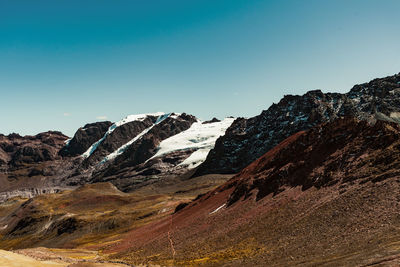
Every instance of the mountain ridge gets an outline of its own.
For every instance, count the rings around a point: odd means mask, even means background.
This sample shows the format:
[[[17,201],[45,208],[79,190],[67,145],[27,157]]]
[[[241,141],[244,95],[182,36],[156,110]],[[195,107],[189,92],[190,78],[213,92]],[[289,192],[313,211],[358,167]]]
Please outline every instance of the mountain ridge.
[[[33,186],[20,188],[25,189],[40,187],[71,187],[89,183],[110,181],[126,192],[144,185],[190,172],[193,177],[208,174],[233,174],[238,172],[286,138],[300,131],[307,130],[317,125],[343,117],[350,116],[371,122],[381,120],[400,122],[400,73],[395,75],[376,79],[366,83],[355,85],[347,94],[335,93],[324,93],[319,90],[309,91],[303,95],[285,95],[277,104],[273,104],[259,115],[248,119],[242,118],[233,119],[227,123],[216,119],[206,122],[201,122],[193,115],[174,113],[156,113],[132,115],[114,123],[106,121],[87,124],[80,128],[70,140],[59,132],[52,132],[61,136],[62,141],[50,141],[57,144],[57,148],[52,148],[52,153],[45,152],[27,147],[13,155],[14,159],[10,162],[10,154],[3,149],[7,145],[0,146],[0,156],[1,180],[7,184],[11,182],[12,186],[3,189],[17,191],[23,183]],[[156,156],[161,145],[172,137],[189,131],[193,125],[199,125],[199,131],[209,125],[220,125],[214,134],[208,135],[209,144],[202,148],[195,144],[202,138],[189,138],[184,149],[170,149],[169,155],[165,154],[161,157]],[[25,138],[13,133],[9,138],[2,135],[3,140],[16,138],[33,142],[29,136]],[[9,164],[16,165],[18,156],[28,161],[16,168],[9,168]],[[179,146],[179,139],[172,146]],[[28,157],[24,154],[35,154]]]
[[[117,122],[90,123],[78,129],[74,137],[70,138],[58,132],[47,132],[36,136],[0,135],[0,182],[2,186],[0,194],[0,249],[29,249],[27,253],[37,253],[37,246],[57,248],[56,253],[70,253],[72,249],[83,249],[107,262],[121,261],[127,264],[156,264],[166,266],[224,265],[230,266],[287,265],[365,265],[386,262],[400,265],[400,252],[397,247],[400,236],[400,220],[398,215],[400,188],[400,111],[400,74],[354,86],[348,94],[330,93],[314,90],[300,96],[287,95],[258,116],[251,118],[228,118],[203,122],[188,114],[163,113],[131,115]]]
[[[347,93],[324,93],[320,90],[313,90],[301,95],[285,95],[277,104],[273,104],[259,115],[248,119],[242,118],[237,119],[227,130],[226,134],[217,140],[214,148],[210,152],[205,162],[199,168],[193,176],[211,173],[236,173],[252,162],[289,136],[299,131],[305,130],[322,123],[346,116],[350,116],[369,121],[383,120],[400,122],[400,73],[392,76],[375,79],[367,83],[356,85]]]
[[[225,266],[294,265],[311,266],[327,264],[351,266],[386,261],[396,263],[400,252],[392,245],[400,236],[400,232],[394,229],[400,224],[399,218],[394,212],[399,206],[398,199],[400,175],[400,160],[398,156],[400,147],[400,127],[397,123],[382,121],[371,123],[353,118],[340,118],[333,121],[318,125],[307,131],[299,132],[285,140],[224,184],[196,199],[167,218],[134,229],[125,235],[120,242],[106,246],[106,251],[112,254],[111,258],[124,258],[128,263],[141,262],[180,266],[195,265],[199,262],[207,266],[221,265]],[[173,240],[175,254],[168,245],[169,238]]]

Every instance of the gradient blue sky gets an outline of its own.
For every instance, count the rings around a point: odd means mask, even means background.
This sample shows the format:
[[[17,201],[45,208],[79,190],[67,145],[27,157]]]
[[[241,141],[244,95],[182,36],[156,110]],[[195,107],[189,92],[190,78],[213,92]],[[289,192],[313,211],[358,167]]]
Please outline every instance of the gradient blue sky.
[[[129,114],[162,111],[188,112],[204,119],[228,116],[255,116],[286,94],[302,94],[311,89],[320,89],[324,91],[347,92],[354,84],[400,72],[400,1],[371,0],[299,1],[280,0],[274,1],[240,0],[143,0],[139,1],[103,0],[81,1],[0,0],[0,133],[32,134],[53,129],[72,135],[79,126],[105,116],[113,122]]]

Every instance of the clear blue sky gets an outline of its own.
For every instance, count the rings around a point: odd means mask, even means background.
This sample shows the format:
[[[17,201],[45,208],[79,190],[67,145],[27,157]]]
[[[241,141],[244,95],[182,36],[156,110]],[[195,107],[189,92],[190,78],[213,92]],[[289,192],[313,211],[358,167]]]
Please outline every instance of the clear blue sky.
[[[76,1],[0,0],[0,133],[34,134],[51,129],[60,130],[69,135],[84,124],[105,116],[113,122],[129,114],[162,111],[188,112],[204,119],[228,116],[255,116],[286,94],[301,94],[314,88],[325,91],[346,92],[356,83],[400,72],[400,1],[371,0],[299,1],[280,0],[272,1],[242,0],[141,0],[134,1],[108,0]]]

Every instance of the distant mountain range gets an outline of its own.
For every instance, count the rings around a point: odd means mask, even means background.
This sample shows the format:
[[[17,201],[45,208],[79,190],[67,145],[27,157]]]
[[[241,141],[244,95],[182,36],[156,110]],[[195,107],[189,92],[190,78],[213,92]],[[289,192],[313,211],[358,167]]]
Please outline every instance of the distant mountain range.
[[[400,122],[400,74],[354,86],[347,94],[331,93],[323,93],[319,91],[310,91],[301,96],[286,95],[278,104],[274,104],[258,116],[250,118],[227,118],[222,121],[215,119],[204,122],[189,114],[162,113],[131,115],[115,123],[107,121],[91,123],[79,128],[71,139],[58,132],[49,132],[24,137],[14,134],[0,137],[0,177],[4,185],[1,190],[5,194],[16,190],[35,189],[38,193],[44,188],[66,188],[88,183],[109,181],[125,192],[171,176],[185,175],[194,177],[207,174],[232,174],[238,172],[288,137],[297,132],[309,129],[319,124],[335,120],[341,117],[352,117],[370,122],[380,120]]]
[[[32,136],[21,137],[17,134],[5,135],[0,136],[0,163],[1,173],[4,183],[2,190],[4,197],[18,195],[18,189],[22,195],[26,195],[26,189],[30,192],[48,192],[49,187],[68,188],[88,183],[111,181],[120,189],[126,191],[148,184],[166,177],[180,175],[195,168],[204,161],[208,153],[214,146],[215,142],[233,122],[235,118],[227,118],[221,121],[217,119],[202,122],[192,115],[168,113],[130,115],[120,121],[113,123],[107,121],[88,124],[78,130],[71,139],[59,132],[47,132]]]

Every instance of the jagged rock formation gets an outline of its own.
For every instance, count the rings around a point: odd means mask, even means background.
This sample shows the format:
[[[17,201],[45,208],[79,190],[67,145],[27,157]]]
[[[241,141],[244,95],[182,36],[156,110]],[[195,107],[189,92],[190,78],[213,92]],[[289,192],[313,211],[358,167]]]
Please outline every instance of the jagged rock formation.
[[[344,118],[316,126],[306,132],[299,132],[285,140],[240,172],[238,176],[231,181],[235,188],[229,199],[228,204],[230,205],[242,198],[247,198],[254,194],[258,200],[272,193],[276,195],[287,187],[301,186],[303,190],[313,187],[319,188],[339,183],[351,183],[355,181],[365,183],[369,181],[376,182],[400,175],[400,159],[397,155],[400,151],[400,124],[379,120],[371,126],[367,121],[359,121],[354,118]]]
[[[67,137],[57,132],[48,132],[32,137],[22,137],[16,134],[0,137],[0,178],[4,191],[43,187],[62,186],[67,187],[96,182],[109,181],[118,186],[121,190],[128,191],[149,183],[168,177],[181,175],[189,171],[196,176],[212,173],[236,173],[265,153],[292,134],[346,116],[350,116],[370,122],[381,120],[400,122],[400,74],[354,86],[348,94],[324,93],[318,90],[308,92],[302,96],[287,95],[278,104],[274,104],[258,116],[248,119],[227,118],[221,121],[215,118],[209,121],[203,122],[188,114],[160,113],[131,115],[116,123],[102,122],[88,124],[78,130],[72,139],[65,144]]]
[[[108,181],[118,186],[119,189],[126,191],[157,181],[163,178],[180,175],[197,166],[204,160],[208,152],[213,146],[217,138],[224,133],[227,127],[233,122],[234,118],[228,118],[223,121],[213,120],[204,124],[192,115],[184,114],[159,114],[155,116],[151,114],[136,115],[126,118],[124,123],[118,122],[112,125],[103,137],[96,142],[83,154],[84,160],[75,173],[69,176],[65,181],[69,185],[82,184],[82,180],[91,183]]]
[[[73,138],[60,150],[59,154],[64,157],[69,156],[76,156],[84,153],[91,145],[104,136],[108,129],[112,124],[110,121],[105,121],[103,122],[99,122],[87,124],[83,127],[78,129]]]
[[[59,151],[63,148],[68,137],[59,132],[50,131],[31,136],[21,136],[17,134],[11,134],[7,136],[0,135],[0,203],[15,196],[28,197],[32,197],[39,194],[56,192],[64,188],[60,183],[60,177],[71,170],[75,166],[71,160],[65,160],[59,155]]]
[[[34,136],[25,136],[23,137],[17,134],[11,134],[7,136],[3,135],[0,135],[0,167],[14,169],[29,164],[42,162],[55,160],[61,158],[58,156],[58,152],[64,145],[68,137],[59,132],[53,131],[48,131],[50,132],[41,133]]]
[[[400,121],[400,74],[374,80],[370,82],[354,86],[348,94],[330,93],[323,93],[319,90],[308,92],[301,96],[286,95],[278,104],[273,104],[269,109],[264,111],[258,116],[248,119],[240,118],[236,120],[222,137],[217,140],[215,148],[211,150],[206,160],[199,168],[194,176],[210,173],[236,173],[242,169],[286,138],[299,131],[306,130],[316,125],[345,116],[351,116],[372,122],[378,119],[390,121]]]
[[[112,151],[108,151],[108,155],[103,154],[103,158],[92,177],[90,182],[110,181],[116,184],[125,191],[131,189],[138,184],[142,184],[145,180],[149,180],[148,176],[158,175],[152,178],[158,179],[160,175],[166,170],[160,166],[152,164],[143,164],[156,154],[159,145],[161,141],[188,129],[197,119],[193,116],[185,114],[176,115],[172,114],[166,114],[159,117],[155,117],[149,124],[127,140],[122,143]],[[176,161],[170,161],[173,167],[186,157],[180,157],[176,157]],[[113,140],[114,135],[110,135],[109,143],[115,143]],[[182,151],[181,155],[188,156],[187,151]],[[131,123],[138,123],[137,120]]]

